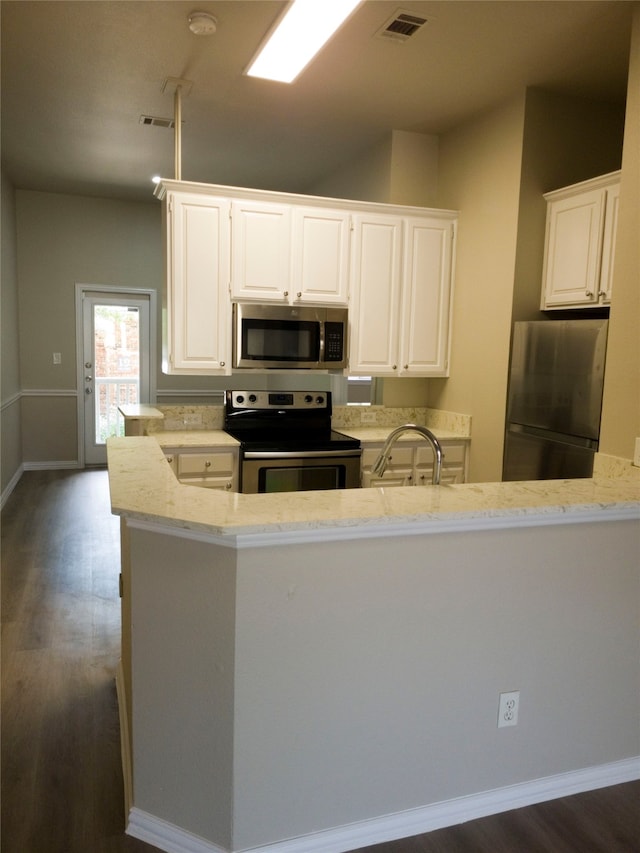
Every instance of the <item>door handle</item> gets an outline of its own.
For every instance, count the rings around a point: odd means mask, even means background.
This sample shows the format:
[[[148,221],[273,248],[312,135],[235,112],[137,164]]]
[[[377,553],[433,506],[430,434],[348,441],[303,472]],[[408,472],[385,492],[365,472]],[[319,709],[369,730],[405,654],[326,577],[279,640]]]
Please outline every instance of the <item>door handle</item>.
[[[93,394],[93,389],[89,387],[85,388],[85,393],[89,395],[92,394]]]

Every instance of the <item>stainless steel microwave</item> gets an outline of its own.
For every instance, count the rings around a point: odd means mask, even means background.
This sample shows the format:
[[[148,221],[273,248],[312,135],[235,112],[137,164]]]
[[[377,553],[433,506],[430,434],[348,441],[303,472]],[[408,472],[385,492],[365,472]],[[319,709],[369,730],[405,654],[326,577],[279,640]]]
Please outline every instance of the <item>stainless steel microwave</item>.
[[[342,369],[347,367],[347,339],[348,329],[347,308],[324,306],[268,305],[244,303],[235,303],[233,307],[233,368],[286,369]]]

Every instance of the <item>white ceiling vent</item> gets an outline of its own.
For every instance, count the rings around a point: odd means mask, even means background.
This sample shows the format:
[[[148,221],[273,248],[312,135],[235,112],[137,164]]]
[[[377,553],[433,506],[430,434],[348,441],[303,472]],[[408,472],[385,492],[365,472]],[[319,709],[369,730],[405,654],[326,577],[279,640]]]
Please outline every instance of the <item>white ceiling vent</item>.
[[[150,126],[167,128],[169,129],[173,129],[175,125],[174,118],[158,117],[145,115],[141,115],[139,120],[141,124]]]
[[[429,20],[409,12],[397,10],[394,14],[376,33],[377,37],[390,39],[401,42],[405,42],[417,33]]]

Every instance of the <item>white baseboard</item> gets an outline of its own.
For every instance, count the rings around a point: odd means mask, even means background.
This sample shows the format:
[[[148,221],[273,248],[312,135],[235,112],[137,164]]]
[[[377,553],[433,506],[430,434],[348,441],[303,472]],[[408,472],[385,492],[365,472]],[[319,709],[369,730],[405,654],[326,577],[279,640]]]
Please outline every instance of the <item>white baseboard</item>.
[[[218,846],[180,828],[136,808],[132,808],[129,813],[129,820],[126,831],[128,835],[150,844],[167,853],[230,853],[227,849]]]
[[[82,467],[78,460],[66,460],[68,461],[28,462],[23,463],[23,470],[60,470],[77,469]]]
[[[244,853],[341,853],[401,838],[405,838],[507,811],[591,790],[640,779],[640,756],[604,765],[560,774],[430,805],[258,847],[244,848]],[[168,853],[233,853],[135,808],[129,814],[128,834],[151,844]]]
[[[3,507],[18,483],[25,469],[24,465],[20,465],[7,485],[0,496],[0,509],[5,508]]]
[[[115,680],[118,703],[120,734],[121,755],[123,775],[124,797],[125,814],[129,814],[133,803],[133,787],[132,774],[131,745],[128,721],[126,686],[122,661],[120,660],[117,667]]]

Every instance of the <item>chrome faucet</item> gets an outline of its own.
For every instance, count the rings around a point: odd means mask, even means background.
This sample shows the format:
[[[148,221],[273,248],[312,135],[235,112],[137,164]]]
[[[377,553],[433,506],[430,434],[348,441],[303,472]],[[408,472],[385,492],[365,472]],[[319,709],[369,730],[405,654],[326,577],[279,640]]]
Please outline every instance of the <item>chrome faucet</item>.
[[[398,437],[405,432],[409,431],[413,431],[417,432],[425,438],[432,446],[434,453],[434,462],[432,484],[436,486],[440,484],[442,462],[444,455],[441,445],[435,435],[428,428],[418,425],[409,423],[398,427],[391,432],[387,438],[379,455],[372,467],[372,474],[380,477],[384,474],[389,460],[392,447]]]

